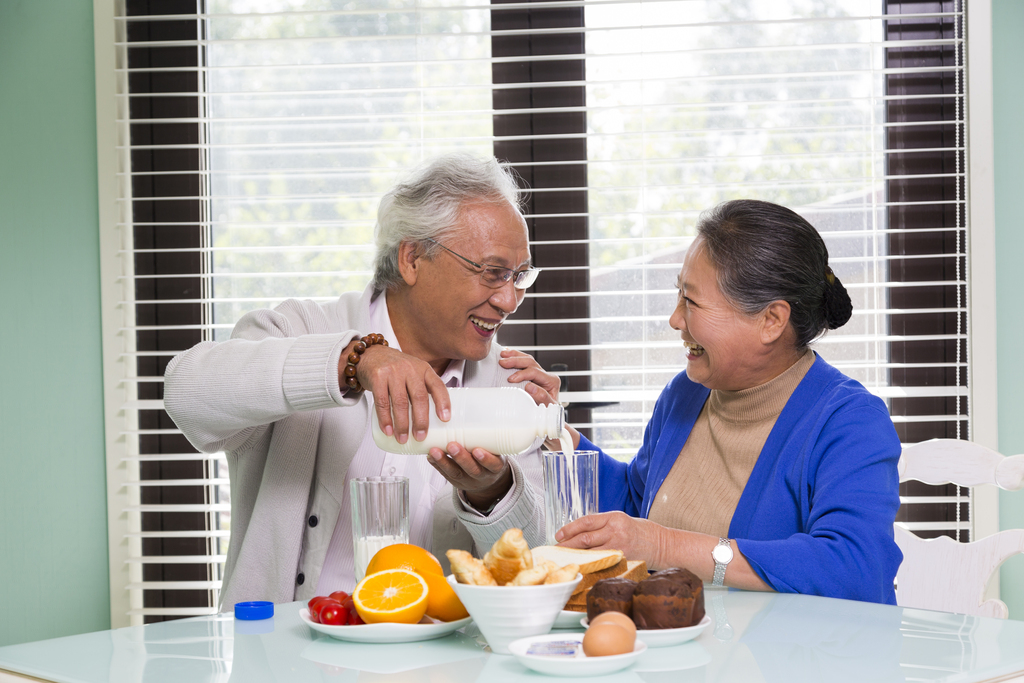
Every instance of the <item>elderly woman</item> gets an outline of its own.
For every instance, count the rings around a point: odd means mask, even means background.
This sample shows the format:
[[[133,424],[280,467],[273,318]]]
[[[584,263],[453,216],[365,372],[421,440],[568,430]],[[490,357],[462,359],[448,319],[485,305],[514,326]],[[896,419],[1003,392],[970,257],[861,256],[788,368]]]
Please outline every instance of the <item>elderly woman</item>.
[[[684,566],[708,582],[748,589],[803,593],[895,604],[893,581],[902,557],[893,539],[893,523],[899,503],[897,463],[902,449],[884,403],[808,348],[810,342],[850,320],[851,299],[828,265],[828,252],[820,235],[804,218],[783,207],[762,201],[740,200],[724,203],[699,217],[698,236],[687,253],[678,280],[679,298],[669,324],[679,332],[687,351],[687,369],[672,380],[657,401],[640,450],[628,465],[601,453],[600,510],[616,510],[588,516],[564,526],[555,537],[566,547],[621,548],[629,558],[645,559],[651,569]],[[596,448],[576,433],[581,451]]]

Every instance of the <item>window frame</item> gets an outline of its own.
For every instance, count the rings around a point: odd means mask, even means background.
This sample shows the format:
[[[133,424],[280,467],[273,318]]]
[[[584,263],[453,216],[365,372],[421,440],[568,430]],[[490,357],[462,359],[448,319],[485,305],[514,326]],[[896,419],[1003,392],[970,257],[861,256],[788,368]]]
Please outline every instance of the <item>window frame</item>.
[[[126,306],[125,283],[132,280],[131,266],[118,256],[123,248],[121,226],[130,224],[131,208],[118,201],[119,191],[127,180],[124,171],[127,154],[114,121],[126,114],[126,106],[117,92],[119,66],[125,63],[124,51],[114,44],[124,40],[116,12],[124,6],[123,0],[94,0],[94,25],[96,72],[102,322],[103,346],[111,605],[111,625],[115,628],[137,622],[128,618],[129,600],[126,585],[134,580],[128,558],[132,532],[123,508],[138,503],[137,490],[126,486],[134,466],[127,457],[129,443],[137,437],[137,412],[141,406],[131,384],[134,342],[124,329],[135,326],[133,306]],[[971,440],[998,450],[998,430],[996,392],[995,226],[993,159],[991,24],[991,0],[973,0],[966,6],[968,131],[969,145],[967,193],[969,197],[967,274],[969,303],[969,352],[968,384],[972,409],[969,418]],[[972,492],[972,516],[977,538],[998,531],[998,492],[988,486]],[[990,587],[989,594],[998,596],[998,577]]]
[[[967,190],[971,202],[968,216],[969,348],[969,391],[972,409],[970,419],[971,439],[978,443],[999,452],[997,397],[996,298],[995,200],[992,62],[992,17],[991,0],[970,0],[966,6],[968,123],[967,132],[969,143]],[[998,532],[1001,527],[999,519],[999,490],[992,485],[972,488],[972,516],[975,537],[980,539]],[[999,572],[995,572],[985,595],[986,599],[999,598]]]

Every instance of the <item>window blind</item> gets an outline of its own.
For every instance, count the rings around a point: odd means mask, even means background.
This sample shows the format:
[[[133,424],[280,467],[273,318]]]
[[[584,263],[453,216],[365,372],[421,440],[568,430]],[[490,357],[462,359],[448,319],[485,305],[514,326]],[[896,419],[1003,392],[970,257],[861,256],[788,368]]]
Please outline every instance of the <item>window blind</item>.
[[[137,622],[213,611],[230,527],[230,493],[222,454],[197,455],[162,411],[162,372],[173,355],[201,340],[224,340],[243,313],[296,297],[325,301],[369,283],[373,251],[372,234],[377,200],[404,171],[423,159],[456,150],[495,155],[515,169],[530,189],[525,207],[535,262],[544,272],[498,340],[531,353],[562,378],[570,420],[617,458],[633,456],[660,389],[686,365],[683,349],[667,320],[676,298],[674,283],[700,211],[726,199],[749,197],[785,204],[808,218],[826,238],[833,268],[854,298],[854,319],[814,344],[820,355],[885,399],[903,441],[969,436],[966,269],[965,11],[962,2],[627,0],[399,3],[221,0],[129,2],[116,14],[123,188],[121,339],[136,371],[123,377],[135,394],[124,409],[139,420],[124,433],[132,448],[125,486],[139,494],[125,512],[131,519],[131,615]],[[957,534],[969,528],[968,496],[955,490],[905,490],[904,522],[920,532]]]

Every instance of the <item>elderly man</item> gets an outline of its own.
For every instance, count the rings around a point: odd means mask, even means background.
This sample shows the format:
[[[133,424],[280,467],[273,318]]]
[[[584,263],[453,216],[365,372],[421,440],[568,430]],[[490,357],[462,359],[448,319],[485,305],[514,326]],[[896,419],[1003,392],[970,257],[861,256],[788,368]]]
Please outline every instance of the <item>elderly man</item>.
[[[516,310],[539,271],[531,267],[525,221],[518,209],[519,191],[512,176],[492,159],[482,160],[460,155],[440,158],[395,187],[381,200],[375,234],[377,250],[373,283],[363,292],[348,292],[328,305],[290,299],[274,309],[251,312],[238,321],[229,342],[203,342],[173,358],[165,374],[165,409],[192,444],[203,452],[226,451],[232,490],[232,529],[221,602],[224,610],[245,599],[288,602],[355,586],[348,482],[363,476],[407,476],[410,480],[410,542],[430,549],[443,560],[448,548],[488,548],[507,527],[516,526],[537,532],[544,526],[538,451],[506,459],[477,448],[471,453],[457,443],[423,457],[389,454],[376,447],[370,434],[370,410],[375,410],[384,431],[402,442],[426,435],[430,396],[442,421],[451,413],[447,387],[523,386],[539,404],[557,400],[558,379],[544,372],[529,355],[499,348],[492,340],[506,317]],[[361,338],[366,348],[353,368],[348,361]]]

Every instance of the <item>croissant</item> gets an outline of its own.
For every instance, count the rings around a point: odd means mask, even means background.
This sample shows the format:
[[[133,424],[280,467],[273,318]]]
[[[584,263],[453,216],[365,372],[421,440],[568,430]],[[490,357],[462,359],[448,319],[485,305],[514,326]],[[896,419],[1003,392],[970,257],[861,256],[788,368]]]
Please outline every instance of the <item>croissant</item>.
[[[483,563],[489,571],[498,585],[505,585],[512,581],[522,570],[533,568],[532,554],[521,530],[517,528],[508,529],[484,556]]]
[[[514,586],[523,586],[542,585],[550,572],[558,569],[554,563],[546,560],[544,563],[536,565],[534,567],[520,571],[507,585]]]
[[[544,584],[552,584],[566,582],[573,580],[579,572],[579,564],[569,564],[562,567],[557,567],[550,571],[544,581]],[[544,562],[553,564],[555,563],[548,561]]]
[[[451,565],[452,571],[459,583],[473,585],[494,586],[498,585],[494,578],[482,562],[464,550],[450,549],[445,553]]]

